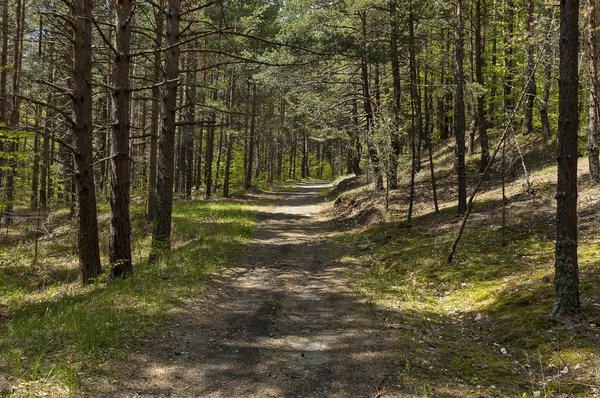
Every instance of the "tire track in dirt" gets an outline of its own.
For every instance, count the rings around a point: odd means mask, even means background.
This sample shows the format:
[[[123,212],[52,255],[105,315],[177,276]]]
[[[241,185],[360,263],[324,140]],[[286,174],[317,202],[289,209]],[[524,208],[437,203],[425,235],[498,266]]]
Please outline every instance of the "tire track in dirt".
[[[238,265],[211,282],[205,298],[190,301],[169,323],[160,336],[144,345],[126,366],[119,369],[116,382],[103,382],[92,396],[130,397],[376,397],[384,385],[393,385],[395,368],[392,337],[389,332],[382,329],[380,320],[387,315],[379,311],[375,312],[355,295],[344,275],[350,270],[341,261],[342,250],[328,239],[334,228],[324,216],[322,191],[328,186],[324,183],[305,183],[271,196],[264,194],[259,200],[270,206],[257,208],[258,222],[253,237]],[[386,398],[394,396],[387,388]]]

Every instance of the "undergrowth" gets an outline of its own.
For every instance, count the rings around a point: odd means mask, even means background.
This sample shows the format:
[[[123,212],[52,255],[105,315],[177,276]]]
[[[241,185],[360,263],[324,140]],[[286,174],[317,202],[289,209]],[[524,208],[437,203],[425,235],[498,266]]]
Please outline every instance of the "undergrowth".
[[[0,373],[6,376],[0,378],[0,394],[15,397],[49,393],[53,396],[67,395],[79,386],[83,380],[89,381],[101,375],[109,362],[126,359],[137,342],[152,335],[161,324],[169,310],[179,306],[182,301],[197,294],[207,274],[232,264],[241,253],[254,224],[254,216],[245,205],[225,202],[190,202],[175,205],[173,216],[173,251],[164,254],[156,265],[149,266],[145,262],[151,240],[151,228],[141,214],[141,209],[134,209],[132,228],[135,269],[132,277],[107,284],[105,274],[93,286],[81,287],[79,283],[74,238],[75,223],[59,215],[58,221],[49,221],[49,231],[39,242],[41,258],[35,266],[31,266],[31,248],[34,241],[24,239],[17,245],[4,244],[0,266]],[[105,213],[101,219],[102,247],[107,247],[107,218]]]
[[[397,332],[397,354],[404,365],[398,371],[397,387],[417,396],[434,397],[508,396],[513,397],[591,397],[600,395],[600,284],[598,220],[586,214],[597,214],[598,189],[580,183],[580,228],[579,257],[583,314],[577,317],[559,318],[550,315],[553,304],[554,225],[553,188],[556,168],[538,160],[531,175],[535,192],[531,197],[520,192],[521,181],[517,176],[509,181],[507,245],[502,247],[500,226],[502,201],[498,199],[499,187],[493,177],[480,197],[452,264],[446,264],[447,254],[458,227],[454,197],[449,195],[455,176],[451,175],[439,182],[442,193],[441,214],[432,213],[427,171],[419,173],[417,213],[410,226],[403,221],[405,207],[383,221],[341,234],[336,238],[349,249],[344,262],[358,267],[359,272],[352,276],[361,295],[370,303],[392,309],[396,315],[385,320],[384,326]],[[369,199],[370,193],[356,190],[344,194],[344,206],[351,202],[380,206],[381,199]],[[391,198],[395,204],[407,202],[401,191]],[[440,169],[452,167],[440,161]],[[582,159],[580,169],[583,176],[585,165]]]

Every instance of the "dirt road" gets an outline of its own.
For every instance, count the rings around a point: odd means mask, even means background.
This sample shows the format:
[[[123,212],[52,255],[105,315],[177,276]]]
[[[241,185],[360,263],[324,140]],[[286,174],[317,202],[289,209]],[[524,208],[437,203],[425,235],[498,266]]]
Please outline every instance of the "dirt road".
[[[252,239],[238,265],[211,282],[205,298],[193,301],[170,321],[159,337],[142,347],[115,382],[103,387],[105,397],[359,397],[397,396],[390,392],[395,383],[392,346],[389,333],[382,329],[380,319],[386,315],[373,310],[356,296],[346,277],[349,270],[340,260],[343,251],[327,238],[333,230],[331,223],[325,219],[322,192],[328,185],[322,183],[306,183],[262,199],[268,206],[258,208],[258,223]]]

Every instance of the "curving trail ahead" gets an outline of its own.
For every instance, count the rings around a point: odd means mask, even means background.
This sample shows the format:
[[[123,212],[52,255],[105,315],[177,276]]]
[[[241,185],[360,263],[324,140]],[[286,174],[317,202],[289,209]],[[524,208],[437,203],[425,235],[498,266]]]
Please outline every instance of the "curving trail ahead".
[[[257,208],[258,222],[253,237],[237,267],[230,269],[210,283],[206,297],[191,302],[171,320],[159,337],[142,347],[113,383],[106,383],[92,396],[121,397],[261,397],[392,397],[396,382],[392,335],[380,326],[384,313],[372,309],[357,297],[344,275],[350,270],[341,262],[342,250],[327,239],[334,227],[325,219],[322,192],[329,185],[315,182],[302,184],[272,196],[262,194],[261,199],[267,206]]]

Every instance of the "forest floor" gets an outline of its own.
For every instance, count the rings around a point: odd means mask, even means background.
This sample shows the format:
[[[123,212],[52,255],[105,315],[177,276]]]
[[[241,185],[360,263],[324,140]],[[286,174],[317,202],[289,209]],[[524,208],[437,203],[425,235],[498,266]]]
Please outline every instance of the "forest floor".
[[[133,279],[81,288],[77,280],[74,221],[67,219],[65,210],[50,214],[43,235],[39,238],[41,260],[32,266],[30,254],[37,238],[25,221],[0,240],[0,396],[25,397],[300,397],[378,398],[383,397],[600,397],[600,212],[600,186],[590,187],[586,158],[579,162],[579,260],[583,314],[573,317],[552,317],[556,165],[547,154],[555,152],[555,144],[532,136],[519,138],[524,159],[511,147],[505,179],[506,200],[502,200],[502,174],[497,163],[484,183],[452,265],[445,260],[458,226],[452,144],[444,145],[434,151],[440,212],[434,213],[428,162],[417,175],[413,222],[406,223],[409,175],[402,175],[402,189],[379,195],[364,177],[345,178],[333,184],[310,181],[268,192],[258,191],[238,199],[176,203],[174,218],[174,250],[154,268],[143,264],[149,245],[149,226],[139,208],[134,219],[136,268]],[[468,187],[473,187],[479,178],[477,155],[468,157]],[[501,245],[502,209],[506,211],[505,245]],[[523,191],[525,163],[533,191]],[[103,231],[107,224],[106,210],[101,217]]]
[[[551,316],[554,296],[553,282],[554,262],[556,163],[549,154],[556,153],[556,142],[534,135],[513,137],[507,146],[506,169],[504,174],[506,199],[502,201],[502,162],[498,158],[484,182],[451,265],[445,261],[462,219],[457,215],[456,184],[451,143],[435,148],[434,155],[440,213],[434,211],[430,167],[425,161],[416,179],[414,212],[411,223],[406,222],[409,198],[409,172],[401,177],[401,189],[382,194],[373,194],[373,184],[356,177],[341,182],[329,197],[335,199],[333,214],[348,232],[337,235],[334,239],[345,248],[342,262],[359,267],[352,277],[358,291],[374,306],[388,312],[383,327],[394,330],[394,349],[403,365],[399,370],[395,385],[409,397],[600,397],[600,234],[600,187],[590,185],[586,157],[579,158],[579,232],[578,253],[582,314],[572,317]],[[468,195],[480,177],[478,153],[467,158]],[[503,210],[505,214],[505,245],[502,241]],[[408,170],[410,158],[405,157],[402,167]],[[525,190],[527,178],[532,189]]]
[[[331,185],[312,181],[271,194],[263,193],[254,198],[258,218],[253,237],[237,266],[229,269],[208,284],[202,298],[191,299],[175,313],[157,338],[147,341],[128,362],[111,371],[115,376],[114,380],[91,386],[90,396],[127,397],[349,397],[401,396],[391,393],[399,364],[394,352],[393,333],[380,326],[388,314],[383,310],[374,310],[348,282],[348,274],[353,270],[340,261],[343,254],[340,245],[329,239],[337,226],[326,217],[323,191]]]

